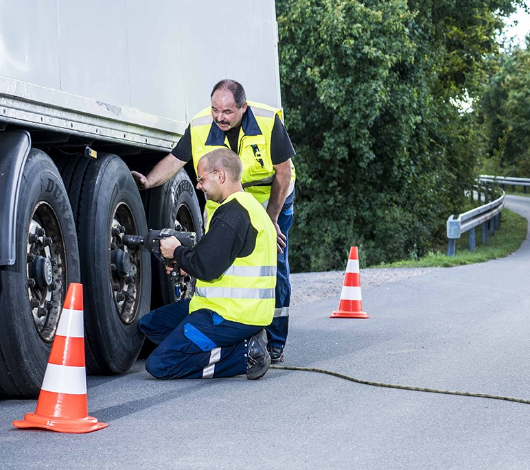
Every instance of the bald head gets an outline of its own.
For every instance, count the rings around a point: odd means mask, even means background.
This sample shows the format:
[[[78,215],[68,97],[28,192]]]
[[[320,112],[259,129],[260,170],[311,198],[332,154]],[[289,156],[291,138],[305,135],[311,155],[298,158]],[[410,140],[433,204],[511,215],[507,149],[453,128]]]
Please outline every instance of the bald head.
[[[224,170],[228,179],[233,183],[240,183],[242,172],[242,164],[240,158],[231,150],[222,148],[224,149],[217,149],[203,156],[200,160],[204,162],[207,171],[220,170]]]

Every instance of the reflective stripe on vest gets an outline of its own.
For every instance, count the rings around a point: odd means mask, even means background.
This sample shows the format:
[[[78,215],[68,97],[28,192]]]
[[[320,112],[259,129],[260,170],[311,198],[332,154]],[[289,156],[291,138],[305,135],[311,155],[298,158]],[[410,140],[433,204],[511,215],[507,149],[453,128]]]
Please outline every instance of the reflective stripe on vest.
[[[196,295],[205,298],[222,298],[229,299],[227,298],[242,299],[270,299],[275,297],[275,289],[273,288],[264,289],[248,288],[234,288],[212,287],[200,287],[195,290]]]
[[[231,266],[228,270],[223,273],[223,275],[233,275],[243,277],[271,276],[276,277],[277,266]]]

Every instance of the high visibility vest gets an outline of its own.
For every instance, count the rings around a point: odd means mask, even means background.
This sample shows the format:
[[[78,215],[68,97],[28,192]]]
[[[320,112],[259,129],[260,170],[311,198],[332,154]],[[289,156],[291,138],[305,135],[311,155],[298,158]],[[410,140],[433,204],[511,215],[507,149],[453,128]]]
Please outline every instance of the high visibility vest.
[[[202,309],[209,309],[216,312],[225,319],[250,325],[267,326],[272,322],[275,306],[275,295],[277,256],[277,233],[267,213],[251,194],[243,192],[236,192],[229,196],[219,207],[234,199],[238,201],[248,212],[252,226],[257,230],[256,244],[253,252],[246,257],[236,258],[231,266],[217,279],[210,281],[197,280],[194,294],[190,304],[190,312]],[[210,218],[207,223],[206,232],[209,228]]]
[[[247,101],[248,107],[243,117],[238,140],[238,153],[243,164],[242,183],[246,192],[251,193],[265,208],[270,197],[272,181],[274,180],[275,174],[270,153],[272,131],[276,115],[282,118],[281,110],[263,104]],[[197,114],[191,121],[190,130],[193,161],[196,174],[198,162],[202,156],[218,148],[230,148],[229,142],[224,132],[214,123],[211,113],[211,107],[207,107]],[[206,208],[209,218],[218,203],[207,201]],[[294,164],[292,167],[291,183],[294,184],[295,178]]]

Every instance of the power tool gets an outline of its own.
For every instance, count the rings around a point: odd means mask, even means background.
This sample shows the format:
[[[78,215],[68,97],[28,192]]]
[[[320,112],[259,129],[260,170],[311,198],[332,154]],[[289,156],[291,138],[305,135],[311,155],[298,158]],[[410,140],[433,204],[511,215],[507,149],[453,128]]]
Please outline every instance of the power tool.
[[[150,229],[147,235],[143,236],[139,235],[123,235],[123,243],[131,247],[136,247],[143,246],[149,250],[160,262],[166,265],[171,266],[173,263],[169,260],[163,257],[160,251],[160,240],[166,238],[173,236],[177,238],[182,245],[188,248],[193,248],[196,243],[196,232],[179,231],[168,228],[157,230]]]
[[[194,232],[176,230],[168,228],[157,230],[150,229],[146,236],[136,235],[123,235],[123,243],[130,247],[143,247],[147,249],[162,263],[173,268],[169,275],[175,287],[175,293],[176,297],[182,299],[192,294],[195,281],[187,274],[182,276],[174,261],[163,257],[160,251],[160,240],[173,236],[177,238],[182,245],[188,248],[193,248],[196,243],[196,233]]]

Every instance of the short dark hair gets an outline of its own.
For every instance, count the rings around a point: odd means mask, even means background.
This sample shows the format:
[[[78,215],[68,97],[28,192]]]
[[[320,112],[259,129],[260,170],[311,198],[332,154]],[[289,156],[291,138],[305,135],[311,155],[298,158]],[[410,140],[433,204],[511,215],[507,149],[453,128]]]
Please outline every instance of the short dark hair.
[[[213,88],[211,95],[211,99],[214,93],[218,90],[225,90],[231,92],[233,96],[236,103],[237,108],[241,108],[245,104],[247,100],[245,91],[242,85],[238,82],[234,80],[230,79],[223,79],[216,84]]]

